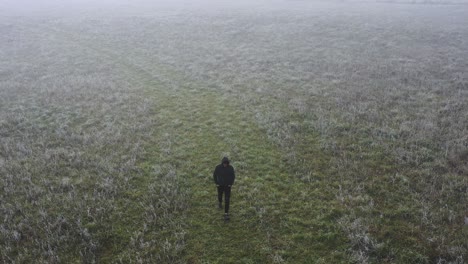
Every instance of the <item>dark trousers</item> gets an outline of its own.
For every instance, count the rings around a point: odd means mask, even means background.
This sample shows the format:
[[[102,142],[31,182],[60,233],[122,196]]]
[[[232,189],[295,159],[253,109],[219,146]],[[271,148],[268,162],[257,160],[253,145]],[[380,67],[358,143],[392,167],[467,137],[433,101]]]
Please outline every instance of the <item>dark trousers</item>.
[[[225,194],[225,213],[228,213],[229,209],[230,200],[231,188],[232,187],[226,186],[219,186],[217,187],[218,193],[218,200],[221,204],[222,203],[223,193]]]

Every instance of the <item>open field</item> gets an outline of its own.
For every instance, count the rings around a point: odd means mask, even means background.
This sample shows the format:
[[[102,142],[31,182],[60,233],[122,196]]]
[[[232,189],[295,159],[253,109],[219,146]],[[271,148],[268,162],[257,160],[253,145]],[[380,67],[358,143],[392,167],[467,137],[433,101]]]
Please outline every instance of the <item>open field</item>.
[[[14,7],[0,4],[0,263],[466,263],[468,254],[468,178],[468,6],[294,1],[156,3],[143,1],[93,4],[73,1],[72,8],[57,1],[44,6]],[[232,158],[237,176],[232,195],[231,222],[223,223],[221,212],[216,209],[216,191],[211,172],[225,154]]]

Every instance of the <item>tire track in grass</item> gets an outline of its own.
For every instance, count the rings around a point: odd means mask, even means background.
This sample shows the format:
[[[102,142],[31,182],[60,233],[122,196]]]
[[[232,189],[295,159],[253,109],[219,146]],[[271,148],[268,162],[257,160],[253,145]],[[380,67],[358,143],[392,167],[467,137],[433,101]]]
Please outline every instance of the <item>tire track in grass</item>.
[[[226,97],[204,88],[198,88],[196,83],[180,83],[178,91],[171,95],[172,100],[166,100],[165,112],[166,122],[165,130],[172,132],[174,147],[173,157],[176,161],[179,178],[186,179],[191,197],[188,213],[188,234],[186,258],[189,263],[221,262],[226,263],[245,263],[302,262],[326,263],[330,261],[337,263],[345,259],[343,246],[346,242],[333,219],[341,212],[328,181],[315,178],[315,184],[308,184],[289,174],[287,164],[282,159],[284,153],[266,137],[266,133],[237,106]],[[217,209],[216,192],[212,178],[212,171],[225,153],[232,158],[237,174],[236,183],[233,187],[231,211],[231,221],[227,223],[222,222],[222,212]],[[317,150],[317,165],[323,165],[327,161]]]
[[[333,222],[334,215],[338,213],[336,202],[326,181],[313,185],[307,184],[288,174],[287,165],[282,159],[283,155],[280,149],[267,139],[265,132],[237,107],[229,102],[229,98],[219,96],[217,93],[201,90],[181,90],[177,115],[183,120],[176,134],[180,153],[181,177],[187,177],[191,188],[192,199],[189,209],[189,231],[187,251],[187,260],[191,263],[214,262],[233,263],[318,262],[322,262],[343,260],[343,255],[338,251],[345,242],[340,235],[341,231]],[[216,209],[216,191],[211,178],[212,171],[219,162],[224,152],[230,155],[237,172],[237,179],[232,191],[231,222],[225,223],[221,220],[222,212]]]
[[[122,58],[107,45],[102,47],[98,44],[84,42],[67,32],[61,37],[82,44],[83,48],[94,52],[104,59],[111,60],[133,81],[145,87],[147,97],[154,101],[159,123],[153,142],[156,146],[147,146],[147,157],[142,164],[146,177],[153,177],[150,171],[152,164],[171,164],[183,193],[188,192],[190,197],[187,212],[178,212],[175,221],[181,221],[176,229],[181,233],[180,229],[188,226],[186,241],[184,256],[173,256],[165,259],[172,262],[207,263],[212,262],[235,263],[302,262],[343,262],[343,247],[344,241],[337,225],[332,222],[340,210],[326,181],[317,180],[316,185],[308,184],[289,174],[287,165],[282,158],[285,153],[268,139],[265,132],[229,98],[203,87],[201,83],[193,83],[178,72],[170,70],[167,66],[154,64],[149,70]],[[216,191],[212,178],[212,171],[225,153],[231,158],[236,169],[237,177],[232,194],[231,221],[227,223],[222,222],[222,212],[216,208]],[[140,187],[146,190],[150,179],[141,179]],[[170,236],[171,230],[165,230],[162,236]],[[157,251],[165,250],[162,245]],[[160,146],[163,141],[166,146]]]
[[[262,183],[267,176],[277,174],[281,169],[277,167],[280,163],[280,155],[253,124],[245,120],[240,112],[233,109],[227,103],[211,92],[196,90],[182,90],[179,95],[179,99],[172,103],[177,105],[176,115],[181,119],[178,127],[167,129],[174,131],[174,140],[177,146],[174,158],[179,161],[180,177],[187,179],[192,197],[188,217],[189,225],[187,259],[190,263],[197,263],[207,261],[230,263],[239,262],[265,263],[275,255],[274,248],[274,242],[269,238],[267,224],[262,218],[265,208],[265,189]],[[238,175],[232,194],[231,221],[225,223],[222,219],[223,211],[217,209],[216,190],[211,176],[214,166],[218,164],[223,154],[229,155],[232,159]],[[255,168],[268,168],[261,171]]]
[[[167,78],[156,78],[146,70],[133,68],[135,74],[149,87],[148,94],[155,102],[158,107],[159,130],[163,131],[170,147],[165,156],[153,157],[156,162],[170,163],[175,166],[177,176],[191,196],[188,215],[188,246],[185,252],[187,262],[196,263],[209,261],[231,263],[265,263],[277,256],[275,251],[279,246],[275,244],[273,231],[269,229],[267,221],[262,218],[265,211],[265,187],[262,182],[269,176],[270,180],[283,169],[277,167],[281,164],[279,152],[266,138],[257,126],[245,119],[240,111],[231,107],[227,101],[210,91],[191,89],[183,84],[184,88],[171,90],[154,90],[155,87],[162,87],[160,81]],[[225,223],[222,219],[223,212],[217,209],[216,189],[212,179],[212,171],[223,155],[229,155],[233,160],[238,176],[236,183],[233,189],[231,211],[231,222]],[[267,177],[250,177],[256,173],[261,173]],[[166,76],[173,74],[172,72],[165,72]]]

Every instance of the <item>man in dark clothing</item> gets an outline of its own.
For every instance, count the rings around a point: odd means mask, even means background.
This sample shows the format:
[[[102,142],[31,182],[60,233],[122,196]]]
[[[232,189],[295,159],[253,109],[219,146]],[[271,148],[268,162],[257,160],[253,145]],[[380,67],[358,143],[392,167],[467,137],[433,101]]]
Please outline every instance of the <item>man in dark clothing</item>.
[[[214,181],[217,187],[218,192],[218,196],[219,208],[222,209],[222,200],[223,192],[225,195],[225,214],[224,216],[225,220],[229,220],[229,207],[230,201],[231,187],[234,183],[235,179],[235,175],[234,168],[230,164],[230,160],[225,156],[222,160],[221,164],[217,165],[214,171],[213,175]]]

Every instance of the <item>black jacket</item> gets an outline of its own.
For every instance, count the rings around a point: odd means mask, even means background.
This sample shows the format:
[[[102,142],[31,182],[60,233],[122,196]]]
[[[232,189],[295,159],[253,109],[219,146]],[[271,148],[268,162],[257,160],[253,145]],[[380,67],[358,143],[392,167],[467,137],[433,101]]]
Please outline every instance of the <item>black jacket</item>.
[[[233,185],[235,180],[235,175],[234,168],[230,165],[229,165],[229,161],[227,157],[224,157],[221,163],[222,164],[217,165],[214,171],[213,176],[213,177],[215,184],[222,186]],[[227,161],[228,162],[228,166],[226,167],[223,166],[223,163]]]

